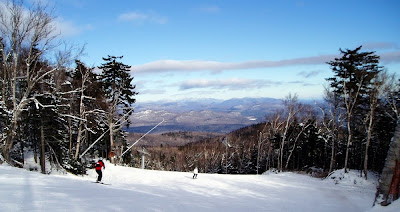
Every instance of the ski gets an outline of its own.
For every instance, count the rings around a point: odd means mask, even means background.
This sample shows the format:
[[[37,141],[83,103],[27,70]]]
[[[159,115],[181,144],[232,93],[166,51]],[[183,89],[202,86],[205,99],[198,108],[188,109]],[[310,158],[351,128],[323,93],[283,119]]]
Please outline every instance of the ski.
[[[91,182],[94,183],[105,185],[110,185],[112,184],[100,182]]]

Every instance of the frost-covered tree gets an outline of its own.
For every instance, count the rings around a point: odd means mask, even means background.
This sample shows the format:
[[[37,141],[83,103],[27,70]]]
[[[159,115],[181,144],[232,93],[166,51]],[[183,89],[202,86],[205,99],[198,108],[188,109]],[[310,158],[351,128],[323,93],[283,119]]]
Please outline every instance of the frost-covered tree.
[[[63,73],[66,62],[70,61],[70,58],[76,56],[71,49],[60,50],[57,38],[55,19],[48,6],[41,1],[30,2],[6,0],[0,3],[0,73],[1,77],[0,84],[1,89],[0,108],[0,125],[1,141],[1,152],[5,160],[12,164],[18,163],[18,158],[11,157],[14,146],[22,151],[25,146],[29,147],[30,143],[40,141],[41,152],[47,154],[50,162],[58,160],[63,153],[57,147],[57,141],[64,142],[64,121],[63,117],[66,106],[62,96],[60,87],[65,82],[56,77]],[[35,127],[39,122],[32,122],[33,114],[37,114],[37,120],[41,120],[41,124]],[[43,129],[42,134],[28,134],[38,129],[38,127]],[[45,58],[58,50],[58,55],[51,59]],[[47,132],[45,126],[51,126]]]
[[[289,163],[291,158],[297,147],[296,144],[300,143],[300,139],[301,137],[309,127],[316,123],[315,122],[311,120],[316,116],[314,116],[314,112],[312,107],[308,105],[302,105],[300,111],[298,112],[302,114],[299,115],[298,121],[298,125],[297,122],[294,131],[293,129],[292,135],[292,139],[291,149],[289,150],[289,154],[286,162],[285,169],[288,169]]]
[[[5,112],[7,128],[3,130],[2,153],[6,161],[11,162],[10,153],[12,147],[15,141],[18,124],[22,111],[26,108],[29,103],[38,101],[35,97],[30,95],[34,87],[45,77],[57,70],[57,67],[51,68],[36,68],[37,64],[41,58],[49,49],[55,37],[54,30],[54,17],[48,12],[46,7],[40,3],[36,3],[29,9],[24,8],[22,1],[7,1],[3,4],[0,4],[0,39],[0,53],[2,54],[3,62],[0,67],[1,75],[6,83],[2,83],[2,105]]]
[[[340,100],[337,94],[333,92],[328,88],[325,88],[324,104],[319,107],[322,113],[321,122],[319,129],[320,129],[322,134],[321,138],[329,145],[331,149],[330,154],[330,159],[329,168],[328,172],[330,173],[334,170],[336,162],[337,146],[339,140],[339,136],[341,129],[342,124],[343,126],[344,115],[343,111],[340,106]]]
[[[74,93],[71,102],[72,113],[70,117],[73,123],[75,123],[73,129],[75,129],[76,134],[74,159],[76,160],[79,156],[81,144],[89,139],[87,133],[96,132],[90,128],[90,119],[91,115],[100,113],[102,111],[101,108],[93,107],[93,105],[96,100],[96,94],[92,91],[91,93],[91,88],[96,87],[96,76],[93,72],[93,68],[89,68],[84,65],[81,61],[77,60],[76,62],[76,68],[72,71],[73,89]]]
[[[284,150],[287,144],[289,136],[289,129],[291,124],[294,120],[299,112],[302,110],[303,106],[302,104],[298,102],[298,98],[297,94],[293,95],[293,97],[290,93],[284,100],[283,103],[285,107],[285,113],[284,115],[286,116],[285,120],[284,124],[285,123],[281,133],[282,137],[280,144],[278,163],[278,169],[283,172],[284,162],[284,154],[285,154]]]

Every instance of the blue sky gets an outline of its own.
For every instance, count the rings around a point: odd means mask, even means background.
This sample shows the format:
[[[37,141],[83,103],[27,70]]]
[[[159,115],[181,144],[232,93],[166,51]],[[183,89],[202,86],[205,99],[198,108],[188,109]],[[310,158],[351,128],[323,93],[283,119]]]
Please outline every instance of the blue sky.
[[[132,66],[132,74],[139,93],[137,101],[177,100],[191,98],[212,98],[223,99],[249,97],[264,97],[283,98],[290,93],[297,93],[300,98],[322,98],[326,78],[332,76],[332,72],[326,63],[339,55],[339,48],[353,49],[363,44],[363,51],[374,51],[381,56],[381,64],[385,66],[390,73],[400,73],[400,1],[396,0],[259,0],[250,0],[246,1],[232,0],[193,1],[189,0],[139,0],[114,1],[98,0],[47,0],[55,5],[55,12],[62,37],[66,40],[79,45],[86,44],[86,55],[81,60],[90,66],[98,66],[107,55],[124,56],[122,62]]]

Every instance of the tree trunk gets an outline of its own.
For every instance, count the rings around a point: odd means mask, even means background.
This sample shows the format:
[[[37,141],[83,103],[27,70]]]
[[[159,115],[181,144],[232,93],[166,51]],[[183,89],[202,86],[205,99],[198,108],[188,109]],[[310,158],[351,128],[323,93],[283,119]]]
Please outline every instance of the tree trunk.
[[[16,131],[17,127],[17,123],[15,119],[14,121],[12,121],[9,131],[8,131],[6,136],[7,136],[5,141],[6,141],[4,146],[2,150],[2,154],[4,158],[4,159],[7,163],[12,164],[12,163],[11,159],[10,154],[14,141]]]
[[[43,125],[41,125],[40,132],[41,130],[40,141],[40,149],[41,147],[40,155],[40,159],[41,171],[44,175],[46,173],[45,166],[45,142]]]
[[[84,124],[82,120],[84,117],[84,106],[83,102],[84,96],[83,90],[84,92],[84,86],[85,80],[84,82],[85,77],[83,77],[82,82],[81,88],[82,88],[80,99],[79,108],[79,116],[80,120],[79,121],[78,132],[77,139],[76,150],[75,154],[74,159],[77,160],[79,154],[81,141],[82,139],[82,125]]]
[[[392,200],[397,200],[399,198],[399,194],[400,176],[400,161],[396,160],[395,165],[395,169],[394,174],[392,178],[392,182],[390,186],[389,192],[389,196],[390,196],[394,199]]]
[[[70,117],[68,118],[68,122],[69,138],[69,147],[68,154],[71,154],[72,152],[72,146],[73,136],[73,132],[72,121]],[[72,114],[71,110],[73,109],[70,109],[70,114]],[[70,104],[72,105],[71,102]]]
[[[289,122],[291,121],[291,113],[289,112],[284,131],[282,138],[282,143],[281,141],[280,149],[279,153],[280,153],[278,161],[278,167],[279,171],[283,171],[283,156],[284,148],[286,141],[287,134],[289,126]]]
[[[398,190],[400,178],[400,169],[399,165],[400,157],[400,117],[398,117],[398,121],[394,135],[390,144],[387,156],[381,177],[381,181],[379,187],[379,191],[383,196],[384,201],[380,204],[385,205],[390,204],[392,200],[399,196],[399,190]]]
[[[351,124],[351,113],[348,114],[347,126],[348,132],[348,136],[346,148],[345,163],[344,170],[346,174],[347,172],[348,163],[349,155],[349,149],[351,142],[352,137]]]
[[[369,122],[367,137],[365,152],[364,165],[364,175],[366,180],[367,180],[368,166],[368,151],[370,144],[372,132],[373,123],[374,119],[374,113],[375,109],[374,106],[371,110]]]
[[[76,149],[74,157],[75,160],[77,160],[79,154],[81,139],[82,141],[82,126],[81,121],[79,121],[79,125],[77,139]]]
[[[33,149],[34,157],[34,162],[37,163],[38,163],[37,150],[37,145],[35,144]]]
[[[332,138],[332,143],[331,152],[331,156],[329,169],[329,173],[331,173],[333,170],[335,162],[335,138]]]
[[[114,128],[113,122],[111,117],[111,121],[109,123],[109,127],[110,135],[109,133],[110,145],[110,152],[116,153],[115,150],[114,138],[113,134],[114,136],[114,132],[113,128]],[[115,157],[111,157],[111,163],[116,164],[116,162]],[[109,154],[110,153],[106,154],[109,155]]]

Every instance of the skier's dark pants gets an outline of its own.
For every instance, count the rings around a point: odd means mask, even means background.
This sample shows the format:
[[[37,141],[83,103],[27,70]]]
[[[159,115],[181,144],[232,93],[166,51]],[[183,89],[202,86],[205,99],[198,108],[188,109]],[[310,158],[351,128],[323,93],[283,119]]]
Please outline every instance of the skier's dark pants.
[[[97,181],[99,181],[100,182],[102,178],[102,171],[100,170],[96,170],[96,171],[98,175]]]

